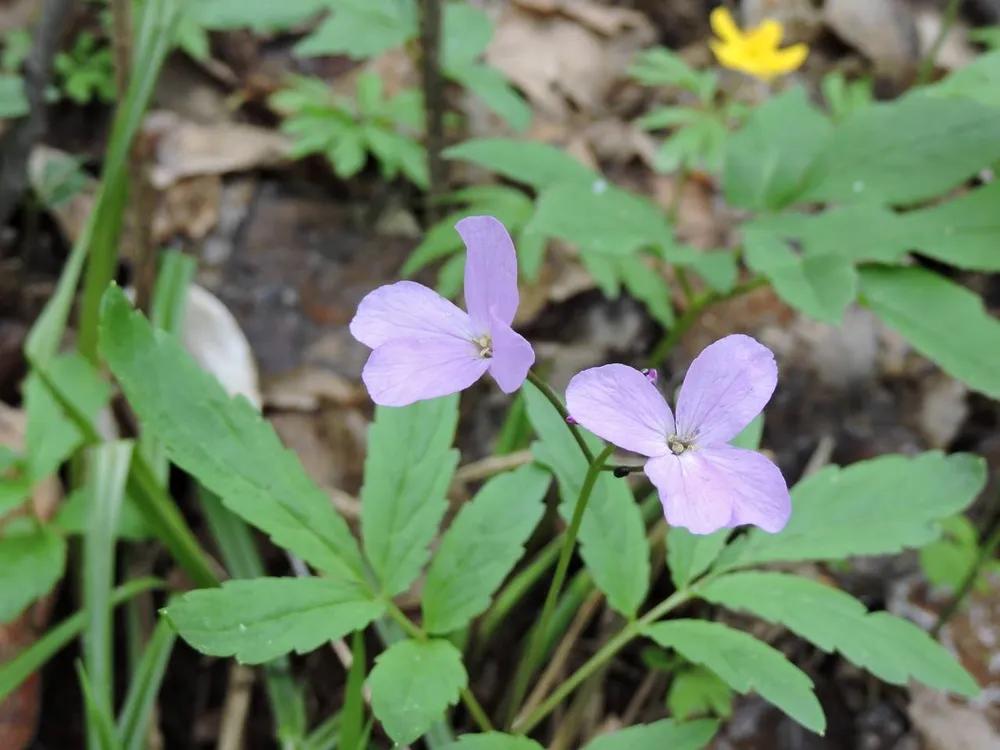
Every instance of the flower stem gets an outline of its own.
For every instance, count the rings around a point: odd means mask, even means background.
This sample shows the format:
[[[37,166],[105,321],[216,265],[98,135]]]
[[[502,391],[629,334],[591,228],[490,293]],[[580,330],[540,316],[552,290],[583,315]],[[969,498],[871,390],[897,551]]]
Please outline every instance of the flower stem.
[[[470,715],[483,732],[493,731],[493,727],[487,714],[470,689],[466,687],[461,690],[461,698]],[[396,621],[403,630],[409,637],[419,641],[426,641],[430,638],[425,631],[411,620],[391,601],[386,601],[387,612],[392,619]]]
[[[929,82],[934,70],[935,61],[948,35],[955,23],[961,6],[961,0],[950,0],[943,14],[940,28],[927,54],[921,62],[914,83],[914,87],[920,86]]]
[[[549,624],[563,586],[584,514],[594,487],[601,472],[601,468],[613,450],[613,446],[608,444],[599,456],[592,460],[585,476],[571,520],[563,541],[555,571],[543,605],[542,613],[516,675],[513,696],[510,706],[511,716],[515,716],[526,691],[528,682],[534,670],[547,635]]]
[[[550,386],[535,373],[529,370],[527,378],[550,402],[564,420],[568,420],[570,415],[558,396],[550,387]],[[576,441],[587,460],[590,465],[594,462],[594,456],[585,441],[582,434],[574,423],[566,421]]]
[[[755,277],[734,287],[731,291],[724,294],[713,292],[704,295],[689,306],[686,311],[677,322],[658,343],[649,359],[649,367],[659,367],[687,332],[693,325],[704,310],[717,303],[741,296],[768,283],[767,279],[763,277]]]
[[[575,689],[642,632],[643,628],[656,621],[693,597],[693,593],[687,589],[676,592],[651,610],[643,617],[629,623],[568,679],[555,690],[552,695],[522,721],[511,728],[515,734],[527,734],[550,713]]]

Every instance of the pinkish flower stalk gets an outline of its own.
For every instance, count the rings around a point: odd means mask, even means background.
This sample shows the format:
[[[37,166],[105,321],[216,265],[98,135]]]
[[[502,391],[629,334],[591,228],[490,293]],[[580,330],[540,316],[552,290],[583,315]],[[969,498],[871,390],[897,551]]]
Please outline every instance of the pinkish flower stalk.
[[[519,301],[515,246],[502,224],[494,217],[480,216],[464,218],[455,226],[467,248],[464,292],[468,313],[425,286],[407,280],[377,288],[362,300],[349,328],[354,338],[373,349],[361,376],[374,403],[386,406],[401,406],[461,391],[475,383],[487,370],[505,393],[515,392],[524,381],[535,357],[531,344],[511,328]]]
[[[619,363],[585,370],[573,377],[567,389],[567,409],[580,424],[612,444],[648,457],[643,470],[658,490],[666,519],[671,525],[684,527],[697,534],[707,534],[723,528],[751,523],[769,532],[781,531],[792,512],[788,487],[777,465],[758,453],[728,445],[764,408],[777,385],[777,366],[771,351],[747,335],[731,335],[712,344],[697,356],[687,373],[678,396],[676,417],[647,374]]]

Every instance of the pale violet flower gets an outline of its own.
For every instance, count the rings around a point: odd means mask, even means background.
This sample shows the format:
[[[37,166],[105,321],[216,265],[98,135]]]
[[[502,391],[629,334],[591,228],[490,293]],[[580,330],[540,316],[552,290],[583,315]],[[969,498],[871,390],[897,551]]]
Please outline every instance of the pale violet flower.
[[[455,225],[467,249],[464,292],[468,313],[429,288],[411,281],[401,281],[372,290],[361,302],[349,328],[353,337],[373,349],[361,377],[374,403],[386,406],[401,406],[461,391],[474,383],[488,370],[503,392],[514,393],[524,381],[535,357],[532,346],[511,327],[519,301],[515,247],[502,224],[493,217],[479,216],[464,218]]]
[[[791,503],[787,485],[778,467],[761,454],[728,445],[764,408],[777,385],[777,367],[772,351],[747,335],[730,335],[710,345],[699,354],[687,372],[677,400],[676,418],[648,374],[619,363],[584,370],[572,378],[566,392],[568,410],[574,420],[611,444],[648,457],[643,470],[658,491],[667,522],[700,535],[743,524],[753,524],[771,533],[782,530],[790,517]]]

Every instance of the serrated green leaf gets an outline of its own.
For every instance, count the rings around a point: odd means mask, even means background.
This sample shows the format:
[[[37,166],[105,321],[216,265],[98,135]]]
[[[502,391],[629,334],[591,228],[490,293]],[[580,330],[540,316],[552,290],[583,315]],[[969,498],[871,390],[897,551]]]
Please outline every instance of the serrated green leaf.
[[[756,528],[726,549],[719,561],[720,567],[740,567],[778,561],[843,559],[850,556],[892,554],[908,547],[919,547],[937,538],[940,532],[937,521],[961,511],[973,501],[985,484],[986,476],[983,460],[970,454],[944,455],[938,452],[927,452],[916,457],[890,455],[854,464],[846,468],[829,466],[799,482],[792,490],[793,510],[788,525],[780,532],[772,535]]]
[[[478,165],[507,178],[531,186],[537,190],[560,181],[581,182],[589,185],[598,177],[596,173],[561,149],[542,142],[500,138],[488,138],[468,141],[444,150],[444,156],[449,159],[455,159]]]
[[[627,72],[633,79],[646,86],[669,85],[676,85],[699,95],[703,101],[711,100],[715,87],[715,77],[714,73],[695,70],[674,51],[662,46],[641,52]]]
[[[362,503],[361,526],[365,553],[387,596],[394,596],[406,590],[419,574],[430,555],[429,546],[447,509],[446,491],[450,484],[459,458],[458,452],[452,448],[458,419],[458,393],[450,396],[418,402],[402,408],[377,407],[374,421],[369,430],[361,499]]]
[[[731,688],[712,671],[703,667],[696,666],[682,671],[672,681],[666,700],[667,706],[671,714],[681,721],[698,716],[713,715],[726,719],[732,714],[733,694]]]
[[[904,336],[915,349],[936,363],[947,373],[974,389],[994,398],[1000,398],[1000,368],[996,367],[995,352],[1000,351],[1000,323],[985,308],[979,295],[930,271],[917,267],[897,268],[874,267],[860,269],[861,302],[875,313],[890,327]]]
[[[538,280],[542,265],[544,261],[547,242],[546,238],[542,235],[531,231],[525,230],[518,235],[516,245],[519,269],[524,278],[533,282]]]
[[[216,379],[201,369],[172,336],[153,330],[144,317],[133,310],[121,290],[113,286],[103,296],[100,323],[100,349],[144,427],[160,438],[170,460],[216,494],[230,510],[272,537],[278,546],[289,549],[314,566],[344,581],[363,582],[367,573],[358,546],[344,519],[335,511],[327,495],[309,478],[296,455],[283,446],[269,423],[242,397],[230,398]]]
[[[403,44],[417,34],[417,8],[414,0],[331,0],[335,10],[315,31],[292,48],[295,55],[301,57],[312,57],[342,54],[358,60],[374,57],[392,48]]]
[[[649,549],[641,512],[626,483],[603,471],[594,486],[579,532],[580,554],[592,575],[596,586],[605,594],[611,607],[628,617],[633,617],[647,595],[650,573]],[[540,440],[532,445],[532,452],[539,462],[551,468],[559,482],[561,498],[560,513],[568,522],[572,516],[587,469],[587,462],[565,423],[549,402],[533,385],[526,383],[522,388],[529,418]],[[594,453],[599,452],[599,441],[587,432],[587,438]]]
[[[815,319],[833,325],[839,325],[845,310],[857,296],[858,274],[851,260],[837,255],[799,255],[792,250],[777,236],[769,233],[749,230],[744,233],[745,241],[745,260],[749,268],[769,278],[776,294],[788,304]]]
[[[0,538],[0,580],[5,582],[0,589],[0,623],[11,622],[30,604],[50,591],[63,575],[66,559],[66,544],[64,539],[47,526],[37,526],[25,530],[7,523]]]
[[[912,677],[930,686],[972,697],[980,692],[977,684],[949,652],[915,624],[885,612],[869,613],[863,603],[843,591],[799,576],[769,571],[746,571],[723,576],[697,588],[698,594],[712,602],[737,610],[745,610],[768,621],[780,623],[826,652],[839,651],[850,661],[890,684],[905,685]]]
[[[467,686],[468,677],[462,662],[461,654],[450,642],[437,639],[422,641],[407,639],[394,644],[377,658],[368,680],[371,691],[371,706],[376,717],[380,720],[387,735],[395,742],[401,744],[412,743],[425,733],[433,723],[442,719],[447,708],[458,701],[461,690]]]
[[[585,746],[583,750],[665,750],[701,750],[706,747],[718,730],[719,722],[712,720],[706,720],[678,723],[672,719],[666,719],[650,724],[633,726],[596,737]]]
[[[726,250],[716,250],[706,251],[688,247],[680,246],[670,249],[666,254],[666,259],[675,265],[693,269],[713,290],[721,294],[727,294],[735,287],[739,273],[737,258],[733,252]]]
[[[703,117],[705,113],[692,107],[664,106],[657,108],[637,119],[634,124],[645,130],[656,130],[694,123]]]
[[[753,690],[808,729],[823,735],[826,724],[822,708],[815,696],[811,679],[803,672],[788,661],[781,652],[743,632],[735,630],[720,623],[692,620],[672,620],[647,626],[642,632],[665,648],[673,648],[688,661],[708,667],[737,692],[745,694]]]
[[[365,627],[384,612],[385,603],[373,600],[358,586],[321,577],[302,578],[263,578],[227,581],[220,588],[191,591],[169,606],[165,612],[181,636],[197,650],[213,656],[235,656],[241,663],[254,664],[263,663],[289,652],[308,653],[328,641],[342,638],[351,632]]]
[[[467,734],[460,737],[454,743],[450,743],[439,750],[543,750],[543,747],[533,740],[522,736],[517,736],[493,732],[481,734]]]
[[[898,205],[911,204],[937,196],[960,184],[976,172],[1000,160],[1000,139],[996,138],[997,111],[970,99],[927,96],[919,91],[896,101],[872,104],[857,111],[837,128],[815,159],[804,180],[803,202],[862,202]]]
[[[628,192],[611,184],[601,177],[584,183],[578,180],[550,185],[539,194],[534,214],[526,229],[546,236],[560,238],[578,247],[580,251],[616,255],[628,255],[643,247],[671,247],[674,243],[673,233],[663,214],[646,198]]]
[[[524,546],[544,513],[544,497],[551,481],[550,474],[534,466],[524,466],[513,472],[497,476],[489,480],[470,502],[463,507],[443,537],[427,573],[422,596],[423,627],[430,633],[444,634],[457,630],[488,608],[493,594],[524,552]]]
[[[783,208],[798,197],[802,189],[802,178],[819,151],[832,135],[833,127],[825,116],[810,103],[804,89],[797,87],[785,93],[771,98],[762,105],[754,109],[744,126],[727,140],[724,174],[724,190],[728,202],[735,206],[753,210],[773,210]]]
[[[188,12],[202,27],[213,30],[228,30],[240,28],[249,28],[258,32],[270,32],[290,29],[314,15],[328,8],[331,4],[330,0],[283,0],[279,3],[269,0],[200,0],[196,3],[190,3]]]
[[[607,299],[613,300],[618,298],[621,293],[622,281],[617,262],[619,256],[590,251],[585,251],[580,254],[579,258],[582,264]]]
[[[976,271],[1000,271],[1000,182],[993,182],[953,200],[928,208],[907,213],[901,219],[912,247],[923,254],[953,266]]]

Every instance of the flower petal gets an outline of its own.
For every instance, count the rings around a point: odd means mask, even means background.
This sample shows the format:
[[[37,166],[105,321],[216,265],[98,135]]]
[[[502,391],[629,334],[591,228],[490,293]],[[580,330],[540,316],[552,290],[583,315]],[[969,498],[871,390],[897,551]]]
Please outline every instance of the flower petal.
[[[745,37],[745,41],[749,51],[762,55],[775,51],[780,44],[783,33],[783,25],[775,19],[766,19],[756,27],[747,31]]]
[[[468,314],[451,302],[427,287],[411,281],[401,281],[377,288],[363,298],[350,325],[350,332],[358,341],[374,349],[394,339],[439,335],[454,336],[468,343],[474,337]]]
[[[728,526],[732,518],[732,503],[729,487],[720,481],[710,465],[700,460],[698,455],[693,452],[688,455],[678,456],[671,453],[650,459],[644,466],[644,472],[657,489],[666,520],[672,526],[683,527],[696,534],[708,534]]]
[[[362,372],[362,379],[373,401],[382,406],[404,406],[418,401],[451,394],[462,390],[475,383],[489,367],[489,360],[479,356],[478,349],[473,343],[450,336],[438,335],[419,338],[392,340],[376,348],[370,356]]]
[[[467,248],[464,295],[472,324],[478,333],[487,331],[492,315],[496,315],[500,321],[509,326],[512,322],[518,306],[517,267],[516,253],[512,240],[501,222],[491,216],[475,216],[462,219],[456,224],[456,228]]]
[[[770,399],[777,384],[777,367],[772,351],[747,335],[737,334],[725,337],[705,348],[693,361],[685,377],[677,400],[677,415],[678,435],[694,436],[699,446],[729,442],[759,414]]]
[[[571,379],[566,392],[567,407],[570,414],[576,421],[595,434],[621,448],[647,456],[658,456],[668,452],[667,437],[674,432],[673,414],[663,397],[641,371],[622,364],[610,364],[581,371]]]
[[[696,534],[711,533],[719,528],[751,524],[774,534],[784,528],[791,514],[791,502],[786,482],[777,466],[761,454],[727,445],[718,445],[679,456],[669,455],[652,459],[645,465],[645,472],[659,491],[666,518],[671,525],[683,526]]]
[[[799,43],[781,50],[776,51],[771,57],[770,62],[770,66],[775,75],[783,75],[795,71],[803,64],[807,57],[809,50],[807,45]]]
[[[509,326],[494,317],[490,329],[493,353],[489,368],[490,373],[503,392],[512,393],[522,386],[535,359],[535,354],[529,342]]]
[[[728,42],[734,42],[742,39],[742,34],[735,22],[728,8],[721,6],[713,9],[710,15],[710,22],[713,32],[721,39]]]
[[[756,67],[748,57],[742,44],[733,44],[710,40],[709,45],[716,58],[721,65],[731,70],[756,75]]]

